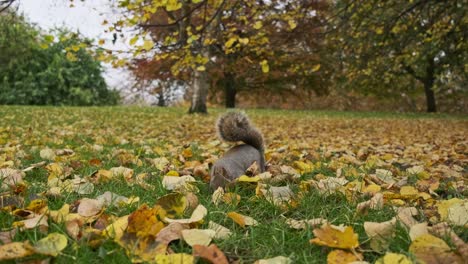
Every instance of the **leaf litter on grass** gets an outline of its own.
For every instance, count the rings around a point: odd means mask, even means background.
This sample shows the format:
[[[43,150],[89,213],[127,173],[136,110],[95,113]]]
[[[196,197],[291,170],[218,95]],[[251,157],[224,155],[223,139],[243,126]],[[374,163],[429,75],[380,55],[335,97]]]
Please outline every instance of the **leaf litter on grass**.
[[[258,263],[280,263],[305,262],[299,255],[320,255],[324,247],[328,253],[318,261],[333,263],[376,261],[382,263],[400,262],[449,263],[462,263],[468,256],[466,241],[468,222],[467,178],[468,154],[468,121],[461,119],[412,119],[323,117],[298,113],[286,115],[281,112],[252,113],[252,118],[264,134],[267,145],[266,158],[269,163],[268,171],[260,174],[254,163],[229,190],[208,192],[209,166],[232,145],[217,141],[213,125],[215,116],[187,116],[176,110],[105,108],[43,108],[3,107],[2,112],[6,122],[0,124],[0,181],[1,231],[0,260],[54,257],[78,257],[76,247],[89,247],[111,255],[120,250],[126,253],[128,262],[173,263],[192,263],[200,258],[213,263],[227,263],[246,260]],[[299,238],[306,234],[311,243],[306,247],[291,246],[262,253],[231,242],[233,235],[247,239],[276,220],[290,236]],[[307,212],[312,208],[303,202],[315,196],[325,199],[344,197],[343,204],[348,211],[343,217],[324,213],[342,205],[332,203],[316,205],[321,209],[313,214]],[[256,239],[254,244],[266,246],[279,238],[267,235]],[[397,245],[400,226],[409,238],[408,245]],[[116,243],[113,250],[105,249],[108,242]],[[27,236],[29,230],[38,231],[36,237]],[[271,211],[254,208],[268,205]]]

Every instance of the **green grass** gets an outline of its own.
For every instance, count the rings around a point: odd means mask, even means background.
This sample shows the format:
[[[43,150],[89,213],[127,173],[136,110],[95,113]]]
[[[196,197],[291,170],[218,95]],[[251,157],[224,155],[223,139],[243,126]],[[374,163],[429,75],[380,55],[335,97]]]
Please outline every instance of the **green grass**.
[[[195,154],[193,159],[202,160],[205,145],[215,139],[213,124],[214,117],[225,110],[210,109],[210,115],[193,117],[185,114],[186,109],[174,108],[108,107],[10,107],[0,106],[0,145],[22,145],[25,155],[21,160],[20,169],[40,161],[39,151],[46,146],[52,148],[72,148],[76,153],[75,160],[82,164],[72,173],[84,177],[89,176],[99,168],[107,169],[120,165],[112,155],[114,149],[127,149],[142,159],[159,157],[156,153],[144,154],[144,147],[191,146]],[[308,241],[314,237],[312,229],[296,230],[289,228],[285,223],[285,217],[297,219],[325,218],[335,224],[352,225],[359,236],[361,247],[368,248],[368,241],[363,226],[364,221],[382,222],[389,220],[396,214],[390,205],[381,210],[372,210],[366,215],[355,214],[356,202],[350,203],[344,195],[324,196],[315,191],[310,192],[296,207],[285,211],[263,199],[255,197],[255,189],[235,189],[242,198],[238,206],[223,204],[215,207],[211,202],[211,192],[206,184],[200,181],[196,184],[200,190],[198,196],[201,204],[207,207],[209,213],[201,228],[205,228],[211,220],[227,227],[234,233],[230,239],[214,241],[231,260],[238,260],[242,263],[251,263],[258,259],[274,257],[280,255],[290,257],[294,263],[326,263],[326,255],[330,249],[312,244]],[[109,191],[125,196],[138,196],[141,202],[123,208],[111,207],[106,209],[107,214],[119,216],[131,213],[144,203],[153,205],[160,196],[170,193],[162,187],[160,173],[146,162],[141,166],[130,164],[126,166],[135,170],[135,175],[148,172],[152,175],[148,182],[155,187],[155,191],[148,191],[137,185],[130,186],[122,179],[96,185],[91,195],[67,194],[60,198],[47,200],[50,209],[58,209],[65,203],[72,204],[83,196],[92,198]],[[289,118],[304,124],[317,119],[336,119],[379,120],[383,122],[387,119],[427,120],[440,119],[444,122],[466,122],[467,117],[444,115],[311,111],[247,110],[254,120],[269,120],[275,117]],[[107,241],[94,249],[84,241],[75,241],[69,237],[68,246],[53,263],[129,263],[129,259],[122,248],[112,241]],[[27,201],[38,193],[47,191],[47,172],[43,169],[36,169],[26,174],[26,180],[29,184]],[[398,226],[395,238],[390,238],[390,251],[408,255],[409,237],[405,228]],[[259,222],[258,226],[243,228],[234,223],[225,213],[235,211],[252,217]],[[15,241],[28,240],[33,243],[46,236],[36,229],[16,233]],[[9,228],[16,219],[5,212],[0,212],[0,226],[2,230]],[[171,249],[177,252],[191,252],[190,247],[181,241],[171,243]],[[334,177],[334,170],[324,167],[302,177],[311,179],[318,173]],[[55,232],[66,234],[65,228],[50,221],[48,233]],[[365,261],[374,262],[381,254],[365,251]],[[89,147],[97,142],[105,147],[102,152],[94,152]],[[102,167],[90,166],[87,161],[94,158],[102,160]],[[324,163],[332,161],[334,157],[317,160]],[[167,157],[177,157],[176,153],[167,151]],[[467,231],[462,229],[459,234],[466,239]],[[35,256],[26,259],[45,258]],[[120,144],[124,140],[129,143]]]

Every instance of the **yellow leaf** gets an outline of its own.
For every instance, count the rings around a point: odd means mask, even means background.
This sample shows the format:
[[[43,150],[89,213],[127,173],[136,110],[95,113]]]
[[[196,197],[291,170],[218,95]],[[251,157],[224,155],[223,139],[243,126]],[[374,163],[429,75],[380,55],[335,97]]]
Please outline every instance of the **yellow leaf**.
[[[451,251],[450,247],[441,239],[429,234],[423,234],[425,235],[418,236],[411,244],[408,251],[416,256],[417,260],[422,263],[440,263],[440,260],[444,260],[444,263],[464,263],[460,256]]]
[[[248,182],[252,183],[257,182],[260,180],[260,177],[256,176],[252,177],[250,177],[246,175],[244,175],[240,176],[237,180],[239,182]]]
[[[293,20],[288,20],[288,24],[292,30],[293,29],[297,27],[297,26],[296,22]]]
[[[154,45],[153,41],[149,40],[145,40],[142,46],[143,49],[147,51],[151,50],[154,46]]]
[[[167,172],[166,175],[167,176],[173,176],[178,177],[179,175],[179,173],[178,172],[174,170],[171,170]]]
[[[322,65],[318,64],[314,66],[313,66],[311,70],[311,72],[316,72],[320,70],[321,66]]]
[[[199,66],[195,69],[198,71],[205,71],[206,69],[206,67],[202,65],[203,66]]]
[[[181,8],[182,7],[182,3],[178,3],[180,2],[177,0],[168,0],[166,6],[166,10],[170,12],[171,11],[175,11]]]
[[[0,261],[10,260],[22,258],[31,255],[35,253],[23,242],[11,242],[13,243],[3,244],[5,245],[0,245]]]
[[[233,43],[237,41],[238,37],[236,35],[235,37],[232,37],[225,43],[225,47],[228,48],[232,47],[233,44],[235,44]]]
[[[239,38],[239,42],[244,45],[247,45],[249,42],[249,38]]]
[[[319,245],[331,247],[336,248],[347,249],[351,249],[355,248],[359,246],[358,235],[354,233],[353,227],[349,226],[336,226],[326,223],[319,229],[314,229],[313,232],[316,237],[309,242]]]
[[[193,264],[195,261],[194,256],[184,253],[176,253],[178,254],[174,254],[164,255],[160,254],[156,255],[155,260],[154,258],[155,263],[162,264]]]
[[[396,263],[401,264],[413,264],[413,262],[404,255],[403,254],[391,253],[386,253],[383,257],[379,258],[375,263],[376,264],[392,264]]]
[[[134,36],[134,37],[130,39],[129,44],[132,45],[133,45],[138,41],[139,37],[138,35],[136,36]]]
[[[362,260],[363,259],[362,255],[358,253],[354,254],[350,252],[337,249],[339,250],[334,250],[329,253],[327,257],[327,264],[336,264],[349,263]]]
[[[104,45],[105,44],[105,40],[104,39],[100,39],[98,43],[100,45]]]
[[[263,27],[263,25],[261,21],[256,21],[254,25],[254,29],[259,29]]]
[[[62,250],[66,248],[68,242],[66,236],[62,234],[58,233],[51,233],[46,237],[40,240],[33,246],[33,250],[37,253],[46,255],[57,256]]]
[[[262,60],[260,63],[262,70],[263,73],[268,73],[269,71],[269,65],[267,60]]]

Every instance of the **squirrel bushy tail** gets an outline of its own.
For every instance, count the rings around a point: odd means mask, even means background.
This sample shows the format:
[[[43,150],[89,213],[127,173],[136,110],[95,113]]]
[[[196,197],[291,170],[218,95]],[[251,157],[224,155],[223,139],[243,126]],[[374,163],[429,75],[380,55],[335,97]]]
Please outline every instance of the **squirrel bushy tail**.
[[[263,157],[264,149],[263,135],[252,125],[248,118],[244,113],[240,112],[228,112],[219,118],[216,125],[219,137],[223,140],[231,142],[240,141],[244,142],[246,144],[250,145],[259,150]]]

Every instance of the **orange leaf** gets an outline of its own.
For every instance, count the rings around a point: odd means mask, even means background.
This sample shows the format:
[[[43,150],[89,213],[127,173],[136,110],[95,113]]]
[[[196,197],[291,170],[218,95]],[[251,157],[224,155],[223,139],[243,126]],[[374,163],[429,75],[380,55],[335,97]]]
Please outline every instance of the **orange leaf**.
[[[193,255],[204,259],[211,262],[211,263],[222,264],[227,264],[229,263],[226,257],[222,251],[214,244],[209,245],[211,246],[195,245],[193,247]]]

